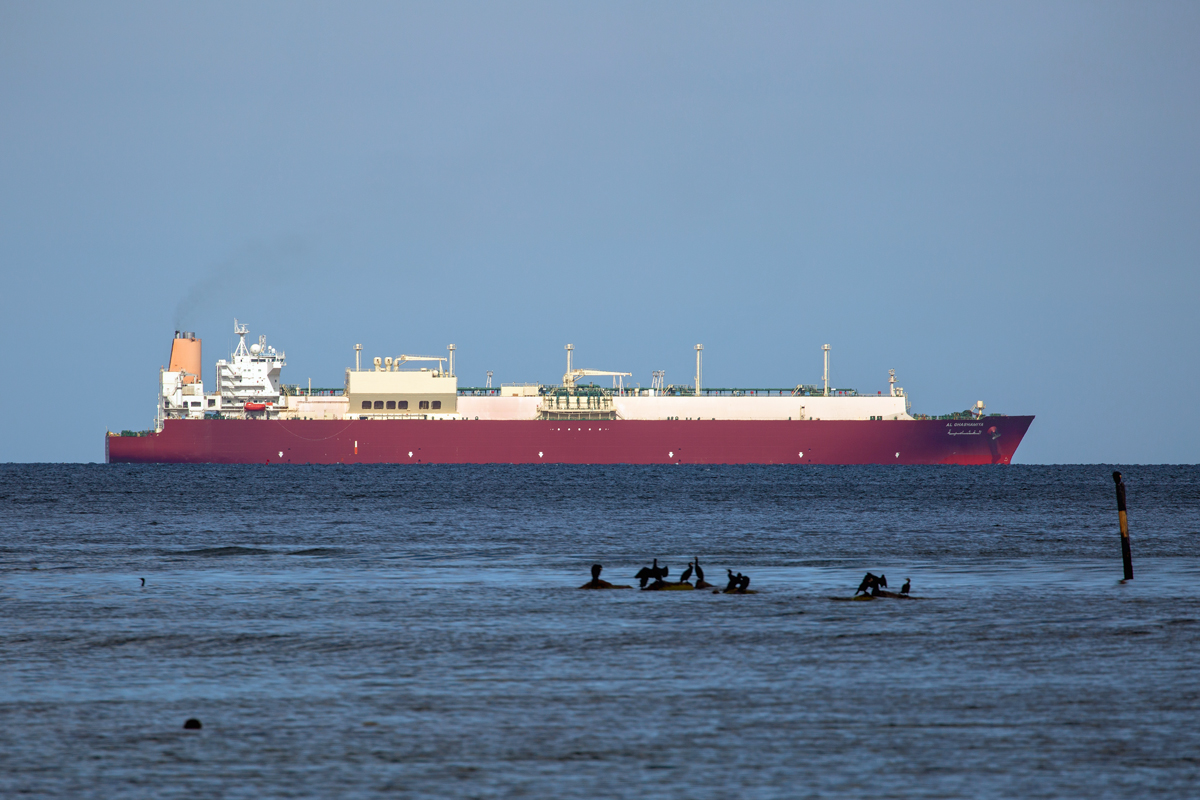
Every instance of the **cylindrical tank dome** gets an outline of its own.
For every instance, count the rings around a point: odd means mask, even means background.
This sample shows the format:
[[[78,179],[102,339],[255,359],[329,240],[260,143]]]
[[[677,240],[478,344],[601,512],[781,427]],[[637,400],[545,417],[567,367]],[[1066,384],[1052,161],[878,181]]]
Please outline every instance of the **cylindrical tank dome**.
[[[184,383],[194,383],[202,379],[202,348],[200,339],[194,337],[194,333],[188,332],[181,336],[177,334],[172,343],[169,371],[175,372],[180,371],[189,373],[182,378]]]

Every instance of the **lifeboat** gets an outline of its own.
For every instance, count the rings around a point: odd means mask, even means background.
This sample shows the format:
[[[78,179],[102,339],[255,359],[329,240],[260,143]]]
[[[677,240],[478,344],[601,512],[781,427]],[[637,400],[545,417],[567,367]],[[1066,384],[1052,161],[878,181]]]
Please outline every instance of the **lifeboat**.
[[[249,411],[264,411],[267,407],[273,405],[270,403],[263,403],[247,402],[244,406],[244,410]]]

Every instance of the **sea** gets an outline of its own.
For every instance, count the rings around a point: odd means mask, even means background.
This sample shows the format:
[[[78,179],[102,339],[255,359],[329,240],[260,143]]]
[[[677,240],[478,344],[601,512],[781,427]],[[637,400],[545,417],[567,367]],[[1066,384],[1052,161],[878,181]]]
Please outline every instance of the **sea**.
[[[0,796],[94,798],[418,797],[423,798],[851,798],[1186,798],[1200,796],[1200,466],[819,467],[815,466],[224,466],[0,465]],[[673,580],[697,558],[708,582],[724,589],[729,571],[751,576],[750,592],[639,591],[634,575],[655,558]],[[1135,578],[1124,582],[1112,470],[1125,473]],[[911,580],[911,599],[850,600],[867,571],[886,576],[891,591]],[[633,588],[581,592],[595,563],[603,579]]]

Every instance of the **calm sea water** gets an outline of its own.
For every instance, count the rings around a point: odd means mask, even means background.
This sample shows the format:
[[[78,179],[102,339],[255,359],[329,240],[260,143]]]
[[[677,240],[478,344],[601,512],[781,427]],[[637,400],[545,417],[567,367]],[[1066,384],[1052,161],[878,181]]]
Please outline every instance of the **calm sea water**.
[[[76,797],[642,797],[1196,797],[1200,784],[1200,467],[1126,467],[1136,579],[1123,585],[1110,466],[974,468],[664,467],[177,467],[0,465],[0,795]],[[751,575],[757,595],[727,596],[701,592],[578,591],[594,562],[616,583],[657,557],[676,575],[693,555],[717,584],[728,567]],[[910,577],[916,601],[845,602],[866,570],[886,573],[893,588]],[[202,731],[183,731],[188,716],[202,720]]]

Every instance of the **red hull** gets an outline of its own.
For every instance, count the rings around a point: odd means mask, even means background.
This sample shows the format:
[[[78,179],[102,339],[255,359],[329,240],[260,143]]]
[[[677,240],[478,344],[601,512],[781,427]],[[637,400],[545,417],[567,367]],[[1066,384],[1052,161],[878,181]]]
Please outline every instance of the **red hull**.
[[[963,420],[865,421],[783,421],[686,420],[581,422],[445,420],[166,420],[163,432],[140,436],[106,436],[106,460],[112,463],[247,463],[330,464],[341,463],[479,464],[492,463],[653,464],[1008,464],[1033,419],[1032,415]]]

